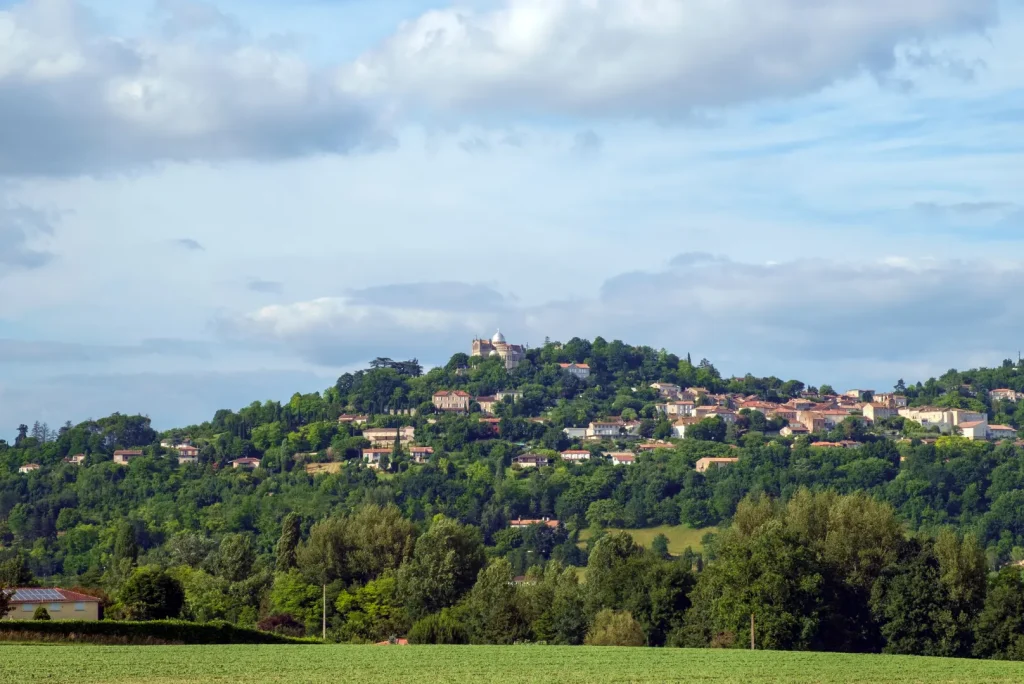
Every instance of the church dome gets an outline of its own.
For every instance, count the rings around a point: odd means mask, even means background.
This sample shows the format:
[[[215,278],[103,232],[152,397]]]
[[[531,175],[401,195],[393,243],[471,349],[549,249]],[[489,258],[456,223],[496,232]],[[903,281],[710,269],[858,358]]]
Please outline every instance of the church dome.
[[[491,339],[492,344],[505,344],[506,342],[505,338],[499,329]]]

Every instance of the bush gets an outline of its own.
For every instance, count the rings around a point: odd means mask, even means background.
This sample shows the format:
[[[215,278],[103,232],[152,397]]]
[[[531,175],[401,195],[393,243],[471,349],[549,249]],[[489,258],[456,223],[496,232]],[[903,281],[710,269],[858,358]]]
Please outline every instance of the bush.
[[[469,644],[468,632],[464,626],[447,608],[439,612],[423,618],[415,623],[409,633],[409,643],[414,644],[458,645]]]
[[[289,614],[275,614],[263,619],[258,623],[257,627],[260,631],[273,633],[291,637],[301,637],[305,635],[305,626]]]
[[[39,604],[34,611],[32,619],[38,621],[47,621],[51,620],[51,616],[45,606]]]
[[[64,641],[129,644],[280,644],[309,642],[276,634],[241,628],[227,622],[197,623],[170,620],[141,622],[105,621],[5,621],[0,624],[0,641]]]
[[[642,628],[629,611],[613,611],[609,609],[604,609],[598,613],[584,643],[591,646],[646,646],[647,640]]]

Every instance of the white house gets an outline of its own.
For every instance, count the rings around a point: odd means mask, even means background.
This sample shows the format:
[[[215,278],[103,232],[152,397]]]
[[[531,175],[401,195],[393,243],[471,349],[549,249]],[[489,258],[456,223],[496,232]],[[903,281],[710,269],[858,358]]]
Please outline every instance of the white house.
[[[590,452],[586,450],[569,450],[561,452],[561,457],[564,461],[577,462],[585,461],[591,458]]]
[[[18,471],[19,473],[26,474],[32,472],[39,471],[41,468],[40,464],[31,463],[20,466]]]
[[[588,364],[566,363],[558,364],[562,369],[580,380],[588,380],[590,373],[590,368]]]
[[[1018,435],[1018,431],[1011,426],[1001,425],[988,425],[988,439],[996,441],[1006,439],[1016,439]]]

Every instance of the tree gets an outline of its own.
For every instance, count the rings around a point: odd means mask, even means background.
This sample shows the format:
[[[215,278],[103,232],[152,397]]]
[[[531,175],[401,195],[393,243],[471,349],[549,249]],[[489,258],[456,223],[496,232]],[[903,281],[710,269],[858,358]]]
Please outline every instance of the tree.
[[[338,614],[343,623],[342,632],[344,640],[380,641],[395,635],[405,634],[409,627],[408,616],[403,606],[399,603],[395,589],[395,577],[389,573],[357,589],[351,589],[341,593],[335,603]]]
[[[165,571],[155,567],[137,568],[124,584],[119,595],[119,602],[123,606],[126,618],[136,620],[157,620],[179,617],[184,605],[184,591],[182,585]]]
[[[35,609],[33,613],[32,620],[41,621],[49,621],[52,619],[46,607],[40,604]]]
[[[255,557],[255,553],[253,549],[250,536],[246,534],[228,534],[223,537],[214,557],[214,567],[217,575],[231,582],[240,582],[250,575]]]
[[[652,540],[651,549],[654,554],[660,558],[664,559],[668,559],[670,555],[668,547],[669,541],[666,535],[660,533]]]
[[[614,611],[607,608],[598,613],[591,628],[586,637],[585,644],[591,646],[646,646],[646,638],[640,625],[628,611]]]
[[[136,538],[136,531],[134,526],[129,522],[125,522],[120,525],[117,530],[114,545],[113,553],[115,561],[119,562],[124,561],[128,561],[133,566],[137,563],[139,550]]]
[[[478,644],[511,644],[527,638],[529,629],[518,604],[516,586],[513,581],[514,575],[512,567],[506,558],[498,558],[482,571],[466,600],[465,611],[466,621],[472,642]]]
[[[0,580],[0,619],[4,618],[10,610],[10,601],[13,596],[13,592],[6,588],[3,582]]]
[[[819,396],[832,396],[836,394],[835,390],[831,385],[827,384],[822,384],[819,389]]]
[[[34,577],[28,566],[27,557],[23,554],[19,553],[8,559],[0,562],[0,586],[18,587],[32,586],[37,583]]]
[[[417,542],[411,559],[399,569],[398,578],[399,593],[403,598],[406,606],[413,618],[419,618],[453,605],[472,587],[477,575],[485,562],[485,558],[481,534],[477,528],[462,525],[455,521],[439,515],[435,517],[429,529]]]
[[[296,550],[301,538],[301,519],[294,513],[289,513],[284,519],[282,526],[282,532],[276,548],[276,571],[281,572],[286,572],[296,566]]]
[[[426,616],[415,623],[409,633],[409,640],[412,644],[443,645],[460,645],[469,643],[469,636],[466,628],[450,609],[445,609],[440,612]]]

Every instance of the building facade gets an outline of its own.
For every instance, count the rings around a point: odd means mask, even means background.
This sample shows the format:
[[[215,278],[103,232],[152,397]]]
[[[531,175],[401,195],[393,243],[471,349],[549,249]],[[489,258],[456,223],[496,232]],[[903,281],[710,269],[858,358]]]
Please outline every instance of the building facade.
[[[488,358],[493,357],[498,357],[502,359],[507,370],[514,370],[525,358],[525,348],[521,345],[509,344],[499,329],[490,340],[482,339],[473,339],[471,346],[471,356]]]

